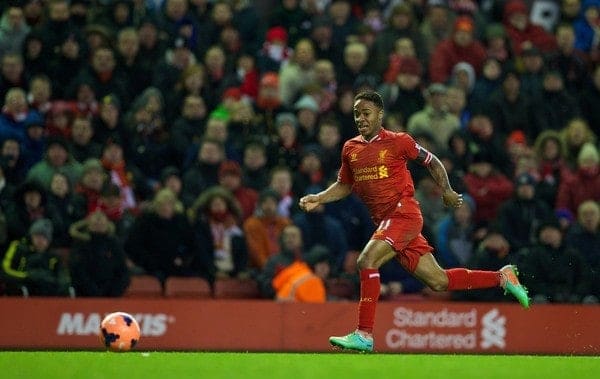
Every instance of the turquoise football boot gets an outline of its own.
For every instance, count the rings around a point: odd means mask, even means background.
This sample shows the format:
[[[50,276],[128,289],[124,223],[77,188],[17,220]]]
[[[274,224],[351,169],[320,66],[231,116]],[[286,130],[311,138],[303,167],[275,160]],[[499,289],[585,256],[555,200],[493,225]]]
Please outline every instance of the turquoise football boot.
[[[374,346],[373,339],[364,337],[356,331],[355,331],[347,335],[339,337],[333,336],[328,339],[331,345],[345,349],[358,351],[363,352],[372,352]]]

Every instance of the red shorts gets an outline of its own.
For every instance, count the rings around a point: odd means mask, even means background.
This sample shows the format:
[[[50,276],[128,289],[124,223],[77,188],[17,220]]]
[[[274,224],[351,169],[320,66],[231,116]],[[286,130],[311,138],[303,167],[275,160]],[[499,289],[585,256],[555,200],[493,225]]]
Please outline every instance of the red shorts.
[[[412,213],[407,214],[396,211],[388,218],[381,221],[377,229],[372,236],[371,239],[386,241],[396,251],[396,258],[405,269],[411,273],[414,272],[421,256],[431,252],[433,249],[421,233],[423,223],[423,219],[421,215]]]

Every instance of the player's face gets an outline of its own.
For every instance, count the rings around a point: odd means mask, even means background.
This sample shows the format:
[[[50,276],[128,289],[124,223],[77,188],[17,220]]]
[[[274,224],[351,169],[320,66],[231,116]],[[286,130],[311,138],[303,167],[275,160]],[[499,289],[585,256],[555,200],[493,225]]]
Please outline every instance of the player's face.
[[[377,105],[370,101],[362,99],[358,99],[354,104],[354,119],[359,133],[367,140],[369,140],[379,133],[380,129],[382,128],[383,110],[378,107]]]

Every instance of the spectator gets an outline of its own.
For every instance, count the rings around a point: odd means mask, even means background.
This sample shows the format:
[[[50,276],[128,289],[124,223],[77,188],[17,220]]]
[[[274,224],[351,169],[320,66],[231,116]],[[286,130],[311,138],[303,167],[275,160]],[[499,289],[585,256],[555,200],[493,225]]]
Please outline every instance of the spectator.
[[[116,44],[117,58],[117,67],[130,80],[131,86],[131,92],[134,94],[140,93],[145,89],[151,85],[152,75],[150,68],[143,63],[139,54],[140,46],[139,36],[137,30],[132,27],[127,27],[118,32]]]
[[[28,166],[26,162],[26,158],[21,154],[21,148],[19,142],[16,138],[7,138],[3,140],[0,151],[0,161],[2,165],[4,176],[8,183],[16,186],[22,183],[27,173]]]
[[[467,62],[474,68],[476,75],[480,74],[487,55],[484,45],[475,38],[475,26],[473,20],[468,16],[460,16],[455,20],[453,35],[449,38],[444,40],[437,45],[431,55],[429,62],[429,75],[432,83],[445,83],[450,77],[454,66],[460,62]]]
[[[11,88],[3,98],[4,102],[0,116],[0,140],[4,140],[8,138],[13,138],[17,140],[22,144],[25,140],[25,122],[33,120],[40,120],[41,117],[37,111],[29,109],[26,99],[26,94],[24,90],[20,88]]]
[[[102,46],[91,52],[91,63],[88,67],[84,67],[71,82],[71,88],[70,92],[73,93],[74,86],[81,81],[85,81],[91,84],[93,90],[97,97],[101,98],[110,94],[114,94],[119,100],[124,107],[128,107],[131,101],[131,96],[129,79],[116,69],[116,61],[114,52],[110,47]]]
[[[42,218],[32,224],[26,237],[21,240],[13,240],[3,258],[3,276],[7,284],[7,293],[11,295],[34,296],[63,296],[68,293],[69,277],[62,263],[61,258],[50,249],[53,231],[52,222],[48,219]]]
[[[531,46],[533,47],[526,47],[523,51],[520,58],[522,63],[522,72],[520,73],[522,92],[526,96],[531,100],[539,98],[543,90],[543,86],[544,76],[547,68],[543,54],[537,47]]]
[[[295,193],[301,193],[311,186],[325,187],[326,179],[323,169],[323,155],[321,147],[316,144],[311,144],[303,147],[300,162],[298,169],[293,176],[293,187],[292,191]]]
[[[47,189],[49,188],[51,179],[54,173],[60,170],[67,174],[71,183],[76,183],[79,179],[82,172],[81,164],[75,160],[69,152],[67,142],[63,139],[58,137],[48,139],[47,144],[46,155],[43,160],[33,165],[27,174],[27,179],[37,181]]]
[[[295,302],[324,303],[326,300],[326,290],[323,278],[317,275],[312,269],[322,262],[328,265],[327,251],[312,253],[307,254],[306,261],[295,261],[283,268],[273,277],[272,284],[275,294],[275,300],[282,302]]]
[[[86,215],[100,208],[100,195],[105,183],[109,182],[110,180],[100,160],[93,158],[89,158],[83,163],[81,176],[79,180],[75,182],[76,186],[75,190],[76,194],[76,198],[75,200],[76,206],[83,210],[84,214]]]
[[[322,204],[315,211],[310,213],[300,212],[296,213],[292,218],[294,225],[298,226],[302,232],[303,240],[303,245],[306,250],[310,250],[318,246],[325,248],[328,252],[330,257],[330,264],[333,272],[339,272],[342,268],[345,257],[349,250],[347,241],[342,224],[335,218],[325,213],[325,208]],[[321,187],[309,187],[310,191],[318,192],[316,189]]]
[[[27,94],[27,101],[31,109],[36,111],[41,115],[45,117],[50,110],[52,105],[51,101],[53,96],[52,89],[52,85],[49,77],[43,74],[39,74],[31,78],[29,85],[29,90]]]
[[[481,75],[476,81],[471,94],[470,99],[468,99],[468,106],[472,113],[481,113],[487,106],[491,94],[501,87],[504,78],[503,73],[503,69],[500,62],[493,58],[489,58],[484,61]]]
[[[401,60],[396,75],[391,82],[383,84],[380,88],[386,109],[399,111],[404,119],[408,120],[417,112],[424,108],[425,104],[425,100],[422,94],[422,64],[415,58],[406,57]]]
[[[257,66],[260,72],[263,73],[271,71],[274,72],[278,72],[283,64],[286,64],[294,52],[288,45],[288,32],[283,26],[273,26],[267,30],[264,43],[261,50],[257,54]]]
[[[537,198],[535,190],[536,186],[535,179],[529,174],[525,173],[518,176],[515,181],[515,190],[513,198],[506,201],[500,206],[497,216],[497,221],[499,229],[506,237],[510,244],[513,251],[517,252],[522,249],[530,247],[536,243],[536,235],[537,227],[544,221],[554,216],[553,209],[546,204],[543,200]]]
[[[268,259],[281,251],[281,235],[284,228],[291,223],[291,219],[277,215],[277,208],[279,201],[279,194],[271,189],[267,188],[260,192],[257,208],[255,214],[249,217],[243,224],[243,228],[248,248],[249,259],[251,267],[262,270]]]
[[[282,103],[282,99],[279,90],[280,86],[278,74],[271,72],[263,74],[259,83],[259,88],[256,103],[256,107],[255,112],[260,120],[267,138],[271,139],[276,133],[275,117],[282,111],[287,110]]]
[[[171,40],[168,49],[161,55],[163,55],[158,61],[153,68],[152,86],[157,88],[163,93],[168,94],[172,92],[182,75],[188,67],[195,65],[197,61],[189,45],[184,38],[179,37]]]
[[[307,39],[300,39],[294,47],[294,52],[289,62],[281,67],[279,71],[279,91],[281,102],[284,106],[291,107],[297,99],[306,85],[315,82],[315,66],[316,58],[313,44],[311,40]]]
[[[310,37],[314,44],[315,50],[315,54],[318,59],[323,59],[330,60],[335,65],[342,61],[343,49],[344,45],[340,46],[333,43],[333,27],[330,18],[326,15],[315,15],[312,20],[312,27],[310,33]]]
[[[544,53],[550,52],[556,49],[556,41],[553,35],[545,31],[541,26],[533,24],[529,19],[529,12],[527,6],[523,0],[511,0],[504,3],[503,24],[505,28],[511,44],[511,48],[515,56],[521,56],[522,52],[528,47],[533,46],[537,48]]]
[[[589,143],[595,144],[598,136],[592,131],[588,122],[582,118],[576,117],[577,118],[570,119],[560,131],[561,138],[564,142],[566,162],[571,169],[576,169],[579,154],[584,144]]]
[[[319,123],[317,137],[317,141],[321,149],[321,163],[325,180],[328,180],[337,176],[337,169],[340,165],[340,161],[342,144],[340,132],[340,126],[336,120],[332,118],[327,118]]]
[[[14,5],[10,5],[2,12],[2,16],[0,19],[0,60],[6,53],[20,53],[22,45],[26,37],[30,30],[29,26],[24,18],[23,11],[21,7]]]
[[[53,219],[54,231],[53,246],[60,248],[70,248],[72,243],[69,233],[69,226],[74,222],[85,216],[85,209],[75,205],[74,198],[73,187],[67,176],[60,171],[55,173],[52,178],[49,191],[47,193],[47,207],[51,212]]]
[[[298,138],[298,121],[296,116],[292,113],[285,112],[277,115],[276,121],[277,131],[277,140],[270,149],[271,150],[270,165],[275,166],[282,165],[288,167],[292,170],[296,170],[299,165],[301,148],[301,144]]]
[[[302,232],[297,226],[290,224],[285,227],[281,234],[281,250],[276,254],[270,257],[266,262],[264,267],[257,277],[258,284],[263,297],[272,299],[276,296],[276,292],[273,287],[272,282],[275,276],[286,267],[297,261],[303,261],[305,254],[305,250],[303,244]]]
[[[568,93],[564,86],[564,79],[558,71],[551,70],[545,73],[543,81],[543,87],[541,95],[533,100],[532,106],[534,123],[533,128],[535,132],[534,137],[542,131],[547,129],[560,130],[566,125],[568,121],[580,115],[579,106],[575,98]]]
[[[77,296],[90,297],[119,297],[124,293],[129,283],[129,274],[126,262],[126,257],[120,242],[115,235],[115,226],[102,211],[98,210],[90,214],[86,218],[72,224],[69,231],[75,242],[74,246],[70,254],[69,264],[71,280]]]
[[[516,71],[509,70],[505,74],[500,88],[491,93],[485,113],[489,116],[498,132],[503,136],[507,136],[512,132],[516,130],[520,130],[528,133],[529,138],[535,138],[534,131],[530,131],[531,127],[531,118],[532,116],[530,112],[531,104],[530,98],[525,95],[522,90],[520,77]]]
[[[295,194],[292,192],[293,186],[293,177],[291,169],[287,166],[275,166],[271,171],[268,187],[273,189],[278,193],[280,198],[278,206],[278,214],[285,217],[290,217],[295,211],[297,202]]]
[[[387,65],[390,52],[394,50],[395,43],[401,38],[407,38],[411,40],[416,49],[416,57],[422,61],[425,59],[425,49],[424,38],[418,28],[417,20],[413,8],[412,4],[405,3],[395,5],[391,11],[387,20],[386,26],[376,38],[373,48],[374,62],[378,62],[377,72],[382,73],[386,70],[381,65]]]
[[[572,25],[564,24],[557,27],[555,34],[558,47],[557,51],[552,54],[548,57],[548,67],[558,70],[565,79],[565,87],[571,95],[578,98],[585,85],[589,80],[588,59],[585,53],[575,47],[575,42],[576,38],[574,29]],[[600,9],[600,2],[599,5],[598,9]]]
[[[481,151],[474,155],[471,163],[469,166],[469,172],[465,175],[464,180],[468,194],[475,200],[476,208],[473,220],[476,226],[486,226],[493,222],[496,217],[498,209],[501,203],[509,198],[513,192],[513,185],[509,179],[503,174],[496,170],[489,152]]]
[[[207,113],[207,108],[203,98],[198,95],[190,95],[184,97],[182,109],[170,130],[170,144],[171,148],[177,156],[177,161],[179,166],[183,166],[186,157],[189,153],[190,143],[195,144],[199,143],[201,137],[204,133]]]
[[[337,99],[337,93],[338,83],[336,77],[336,73],[334,65],[332,61],[324,59],[318,59],[315,64],[315,75],[316,73],[315,89],[311,92],[311,96],[314,98],[318,105],[318,111],[320,115],[325,114],[333,110],[333,108]]]
[[[598,64],[595,69],[592,70],[591,75],[591,79],[586,86],[581,97],[581,106],[583,115],[585,118],[593,128],[595,134],[600,136],[600,112],[597,112],[598,107],[600,107],[600,64]]]
[[[298,131],[298,138],[301,145],[312,143],[316,143],[317,128],[319,113],[319,107],[314,97],[310,95],[304,95],[293,105],[296,112]]]
[[[426,105],[423,109],[413,114],[408,121],[408,131],[412,134],[427,133],[433,137],[437,146],[442,147],[447,146],[450,135],[451,135],[460,128],[460,120],[454,115],[447,111],[446,106],[447,87],[442,84],[436,83],[430,85],[425,93]]]
[[[572,216],[576,215],[577,209],[584,201],[589,200],[600,201],[600,156],[596,147],[591,143],[585,143],[578,156],[578,165],[573,175],[567,180],[561,181],[558,191],[556,202],[556,209],[569,211]]]
[[[419,26],[420,32],[422,33],[425,46],[425,56],[429,57],[438,43],[450,37],[452,33],[453,23],[455,17],[454,12],[450,11],[445,1],[428,1],[424,17]]]
[[[210,257],[206,255],[211,251],[199,248],[193,229],[182,212],[182,205],[177,200],[176,196],[168,189],[164,189],[157,192],[153,199],[150,207],[137,217],[125,241],[124,248],[127,255],[135,265],[133,269],[137,272],[145,272],[156,277],[163,282],[168,276],[201,276],[212,281],[214,271]]]
[[[242,167],[242,183],[247,186],[257,191],[260,191],[268,186],[269,178],[269,170],[267,164],[268,160],[267,159],[266,147],[262,144],[256,141],[251,140],[244,147]]]
[[[462,267],[466,267],[468,263],[472,258],[475,248],[475,228],[473,224],[473,217],[475,210],[475,202],[472,197],[468,195],[463,195],[465,200],[463,204],[442,218],[435,226],[435,247],[442,265],[447,268]]]
[[[127,143],[129,140],[129,134],[122,123],[121,116],[121,102],[114,94],[110,94],[101,98],[98,115],[93,120],[94,135],[92,140],[103,145],[109,140],[118,140],[122,143]]]
[[[22,45],[22,56],[26,74],[33,76],[38,75],[48,75],[50,70],[47,64],[48,57],[48,53],[43,45],[44,41],[44,37],[41,31],[33,29],[26,37]]]
[[[47,71],[49,76],[53,78],[54,91],[57,98],[69,98],[73,96],[75,92],[74,88],[69,88],[69,84],[73,78],[74,75],[87,65],[87,52],[85,43],[72,34],[68,34],[61,40],[49,62]],[[107,41],[105,46],[108,46]]]
[[[169,136],[165,119],[165,107],[164,98],[161,92],[156,88],[152,87],[148,87],[143,93],[138,96],[132,105],[129,112],[125,115],[124,125],[129,131],[131,138],[129,144],[129,161],[138,168],[147,178],[150,182],[156,182],[160,175],[160,171],[167,166],[175,163],[173,157],[171,156],[167,142]]]
[[[218,183],[218,170],[220,165],[226,158],[223,144],[215,139],[203,138],[200,143],[195,161],[191,165],[183,174],[183,186],[182,197],[183,203],[187,206],[191,205],[194,200],[206,189]]]
[[[208,225],[212,235],[214,258],[217,278],[230,277],[240,277],[247,276],[248,254],[243,232],[240,227],[241,217],[241,210],[234,197],[228,190],[218,186],[213,186],[202,192],[190,207],[188,214],[192,223],[201,217]]]
[[[565,160],[566,149],[564,141],[559,134],[555,131],[548,130],[541,133],[535,141],[534,146],[535,157],[538,163],[538,171],[540,176],[540,180],[536,188],[536,197],[545,202],[552,208],[555,206],[557,193],[561,182],[567,179],[572,174],[570,169]]]
[[[585,296],[590,295],[590,268],[580,252],[565,244],[563,233],[557,221],[553,219],[544,222],[539,226],[537,236],[539,242],[526,253],[523,259],[523,267],[524,271],[523,282],[528,288],[534,302],[543,303],[551,302],[555,303],[580,303]]]
[[[484,43],[486,47],[488,58],[494,59],[504,64],[509,62],[512,58],[512,54],[510,44],[505,30],[503,25],[499,23],[490,23],[485,27]]]
[[[575,46],[584,52],[590,54],[591,58],[596,62],[598,61],[598,51],[600,48],[598,40],[598,25],[600,18],[599,10],[600,6],[596,0],[583,0],[581,4],[581,10],[577,18],[573,24],[575,30],[576,36]]]
[[[258,192],[251,188],[244,186],[242,182],[242,171],[240,165],[235,161],[223,161],[220,165],[218,174],[219,178],[218,180],[220,185],[231,192],[240,206],[242,223],[253,214],[257,205],[258,197]]]
[[[512,169],[511,164],[506,146],[506,137],[498,133],[494,125],[489,117],[481,114],[477,114],[472,117],[468,125],[467,129],[470,134],[470,144],[469,148],[474,152],[479,151],[484,151],[488,153],[491,160],[496,168],[507,175],[512,175]]]
[[[299,0],[292,0],[282,2],[273,9],[269,17],[267,24],[270,26],[280,26],[289,32],[289,43],[292,47],[302,38],[306,37],[309,31],[310,23],[310,16],[302,7]]]
[[[600,254],[597,253],[600,251],[600,207],[598,203],[590,200],[586,200],[578,207],[577,218],[577,222],[568,229],[565,238],[565,245],[578,251],[584,258],[591,271],[592,278],[596,278],[600,270]],[[591,280],[591,293],[596,299],[584,299],[584,302],[594,301],[598,302],[600,298],[600,284],[595,280]]]
[[[18,88],[24,91],[29,87],[28,80],[24,68],[23,59],[19,53],[7,53],[2,57],[0,65],[0,99],[4,99],[11,88]]]
[[[466,92],[462,86],[453,85],[453,86],[448,87],[447,94],[447,106],[448,112],[455,115],[460,121],[460,129],[463,130],[467,127],[472,115],[467,103],[467,96],[470,92]],[[473,90],[471,88],[469,91]]]
[[[100,158],[102,147],[101,145],[93,140],[94,132],[91,118],[84,116],[76,116],[73,121],[71,128],[71,139],[70,150],[75,160],[82,163],[88,158]]]
[[[125,210],[130,209],[134,211],[138,208],[138,199],[146,199],[151,191],[150,186],[146,181],[146,177],[142,174],[138,168],[130,164],[125,158],[123,147],[118,141],[110,141],[103,147],[101,159],[102,166],[106,171],[108,178],[107,182],[115,184],[118,188],[121,196],[122,208]]]
[[[371,73],[367,65],[369,57],[369,49],[364,43],[356,41],[358,42],[351,42],[345,45],[342,64],[336,69],[337,82],[341,85],[353,85],[358,77],[363,76],[370,75]]]

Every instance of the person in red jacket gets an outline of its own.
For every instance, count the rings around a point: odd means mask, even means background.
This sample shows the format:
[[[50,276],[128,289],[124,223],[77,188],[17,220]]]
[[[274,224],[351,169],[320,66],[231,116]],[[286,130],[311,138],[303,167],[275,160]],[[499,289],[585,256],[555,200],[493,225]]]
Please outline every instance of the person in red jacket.
[[[433,83],[443,83],[447,82],[451,75],[453,67],[460,62],[466,62],[472,65],[478,75],[481,72],[484,62],[487,57],[486,49],[482,43],[475,38],[475,27],[473,19],[468,16],[459,16],[454,23],[454,31],[450,38],[443,40],[435,47],[430,60],[429,67],[430,81]]]
[[[543,53],[553,52],[557,47],[556,39],[553,34],[547,32],[543,27],[533,24],[529,21],[529,12],[524,1],[520,0],[510,0],[504,5],[503,23],[511,44],[512,50],[515,56],[520,56],[524,50],[532,47],[536,47]]]
[[[511,197],[513,190],[513,183],[508,177],[496,170],[492,162],[492,158],[489,152],[482,150],[475,154],[469,167],[469,172],[465,175],[464,180],[468,192],[475,201],[476,205],[476,210],[474,216],[474,224],[481,226],[485,226],[495,219],[498,209],[503,202]]]

